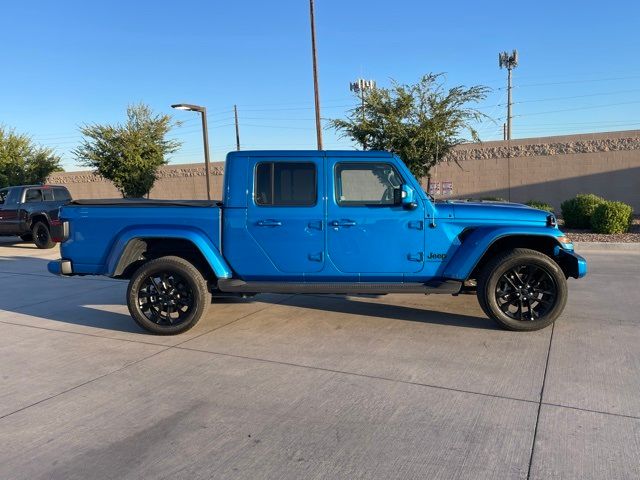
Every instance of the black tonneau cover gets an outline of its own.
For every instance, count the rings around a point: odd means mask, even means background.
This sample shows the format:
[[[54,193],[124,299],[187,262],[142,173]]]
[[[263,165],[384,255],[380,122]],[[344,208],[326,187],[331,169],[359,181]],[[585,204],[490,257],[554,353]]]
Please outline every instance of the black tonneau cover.
[[[167,200],[151,199],[137,198],[133,199],[127,198],[117,198],[115,199],[80,199],[70,202],[69,205],[92,206],[136,207],[172,206],[183,207],[206,207],[221,206],[222,202],[215,200]]]

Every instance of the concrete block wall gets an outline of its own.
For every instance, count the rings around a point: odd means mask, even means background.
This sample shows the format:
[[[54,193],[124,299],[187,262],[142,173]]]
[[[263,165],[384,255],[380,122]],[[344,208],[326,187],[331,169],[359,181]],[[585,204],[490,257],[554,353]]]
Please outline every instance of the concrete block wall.
[[[608,199],[623,201],[632,205],[636,211],[640,211],[640,130],[524,139],[509,142],[499,141],[460,145],[439,165],[433,170],[431,182],[439,184],[442,193],[442,182],[450,182],[454,185],[451,195],[438,194],[436,198],[466,198],[499,197],[516,202],[535,200],[545,201],[559,208],[561,202],[580,193],[595,193]],[[422,182],[426,189],[426,178]]]

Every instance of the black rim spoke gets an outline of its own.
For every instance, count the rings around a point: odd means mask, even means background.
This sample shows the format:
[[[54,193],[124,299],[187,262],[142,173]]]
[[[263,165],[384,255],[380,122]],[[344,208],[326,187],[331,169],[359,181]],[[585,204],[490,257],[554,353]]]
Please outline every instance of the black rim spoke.
[[[523,264],[510,269],[503,274],[498,281],[495,293],[496,302],[501,311],[510,318],[519,321],[535,321],[541,319],[554,308],[557,300],[557,286],[551,274],[543,267],[531,264]]]
[[[172,326],[183,322],[191,313],[195,307],[194,296],[190,285],[185,279],[175,272],[166,271],[149,275],[142,283],[137,295],[139,309],[150,321],[163,326]]]

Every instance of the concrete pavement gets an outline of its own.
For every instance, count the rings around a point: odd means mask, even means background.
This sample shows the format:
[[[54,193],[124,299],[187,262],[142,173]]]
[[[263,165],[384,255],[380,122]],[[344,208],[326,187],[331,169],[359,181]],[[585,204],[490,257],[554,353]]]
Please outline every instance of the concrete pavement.
[[[523,478],[640,478],[640,320],[636,284],[640,268],[640,251],[588,249],[591,275],[579,281],[571,280],[568,308],[554,327],[530,334],[501,331],[484,317],[473,296],[390,295],[378,298],[265,295],[252,300],[221,300],[211,307],[208,317],[187,334],[162,338],[145,334],[131,321],[124,303],[125,283],[101,278],[57,278],[45,273],[46,261],[58,254],[0,241],[0,479],[147,478],[385,478]]]

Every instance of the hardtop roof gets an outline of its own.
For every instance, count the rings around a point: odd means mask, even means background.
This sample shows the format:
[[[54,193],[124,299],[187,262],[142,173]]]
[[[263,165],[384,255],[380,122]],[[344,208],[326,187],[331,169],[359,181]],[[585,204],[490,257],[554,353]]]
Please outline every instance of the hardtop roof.
[[[241,151],[235,151],[227,153],[227,158],[240,157],[313,157],[322,156],[345,157],[380,158],[390,158],[395,154],[385,151],[380,151],[374,150],[370,151],[350,150],[243,150]]]

